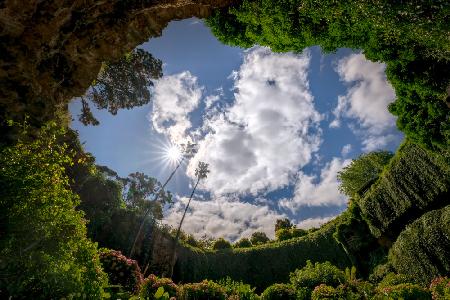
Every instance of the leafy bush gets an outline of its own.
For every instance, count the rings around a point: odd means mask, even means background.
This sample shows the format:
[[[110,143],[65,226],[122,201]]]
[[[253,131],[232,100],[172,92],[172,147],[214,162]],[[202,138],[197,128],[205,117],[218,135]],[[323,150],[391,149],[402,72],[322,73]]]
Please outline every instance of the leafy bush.
[[[441,209],[428,212],[408,226],[399,236],[397,240],[393,245],[389,252],[389,260],[398,273],[406,275],[423,284],[427,284],[436,277],[443,276],[450,273],[450,205]]]
[[[226,300],[226,294],[225,289],[218,284],[212,281],[204,280],[199,283],[185,284],[179,287],[178,294],[178,298],[176,299],[183,300]]]
[[[101,249],[100,254],[100,260],[103,267],[104,271],[108,274],[109,282],[113,284],[121,285],[126,291],[134,293],[138,292],[143,279],[140,269],[136,261],[128,258],[123,255],[120,251],[111,250],[107,249]]]
[[[254,232],[251,236],[250,242],[251,240],[252,245],[259,245],[264,244],[268,242],[269,242],[269,238],[267,236],[264,232]]]
[[[222,238],[220,238],[216,240],[213,245],[213,249],[216,250],[231,249],[232,247],[230,243],[226,240]]]
[[[239,240],[240,241],[235,242],[234,247],[237,248],[247,248],[252,246],[252,245],[249,239],[247,238],[243,238]]]
[[[370,283],[365,281],[359,280],[352,280],[344,284],[339,285],[336,289],[336,292],[340,299],[350,299],[354,300],[361,299],[361,300],[370,299],[374,296],[375,292],[374,286]]]
[[[291,285],[285,284],[273,284],[264,290],[264,291],[261,295],[261,300],[295,300],[296,298],[296,294],[295,290]]]
[[[293,228],[295,227],[287,229],[286,228],[282,228],[276,231],[275,234],[277,240],[279,241],[288,240],[294,238],[301,237],[307,235],[307,231],[299,228]]]
[[[169,297],[175,297],[177,294],[178,287],[171,279],[167,278],[159,278],[152,274],[143,281],[139,294],[139,297],[143,299],[148,299],[152,300],[154,296],[161,287],[164,289],[164,293],[168,293]]]
[[[431,293],[427,290],[418,285],[407,283],[390,287],[386,287],[379,289],[377,293],[373,299],[393,299],[414,300],[420,299],[423,300],[432,299]]]
[[[399,149],[380,178],[358,202],[362,215],[374,236],[379,237],[385,233],[396,236],[402,228],[401,224],[407,224],[433,207],[450,204],[450,166],[448,153],[442,152],[432,152],[410,142],[405,142]]]
[[[32,142],[19,141],[14,145],[0,148],[0,222],[1,226],[0,249],[0,271],[1,275],[0,286],[2,297],[16,299],[37,299],[84,298],[97,299],[102,298],[103,288],[107,282],[106,276],[101,269],[96,244],[87,239],[85,222],[82,212],[75,209],[79,202],[77,196],[71,191],[64,167],[71,164],[73,156],[68,150],[66,145],[57,142],[57,138],[65,133],[52,124],[43,128]]]
[[[290,278],[292,285],[297,289],[304,287],[305,288],[313,289],[320,284],[324,284],[332,287],[336,287],[340,284],[346,282],[346,280],[344,272],[329,262],[321,263],[317,263],[313,264],[312,262],[308,260],[306,266],[299,270],[294,271],[291,275]]]
[[[319,284],[321,285],[316,286],[312,292],[311,295],[311,300],[330,299],[334,299],[338,298],[338,293],[335,288],[324,284]]]
[[[407,275],[398,274],[391,272],[386,275],[378,285],[378,288],[383,288],[411,282],[411,279],[406,276]]]
[[[450,279],[446,277],[438,277],[434,279],[433,280],[430,285],[430,290],[432,294],[433,300],[443,300],[450,299]]]
[[[227,277],[226,279],[222,279],[217,283],[219,284],[224,288],[228,298],[228,300],[232,299],[241,300],[256,300],[260,298],[255,294],[255,288],[253,288],[249,285],[242,282],[233,281],[231,278]]]

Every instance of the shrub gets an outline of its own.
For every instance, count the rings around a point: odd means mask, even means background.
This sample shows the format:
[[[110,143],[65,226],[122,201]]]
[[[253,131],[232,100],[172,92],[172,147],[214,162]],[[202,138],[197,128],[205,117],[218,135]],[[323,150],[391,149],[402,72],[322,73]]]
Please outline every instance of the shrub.
[[[301,237],[307,235],[307,231],[302,229],[297,228],[293,228],[285,229],[287,228],[282,228],[278,230],[275,233],[276,238],[280,241],[287,240],[294,238]]]
[[[312,262],[308,260],[306,266],[299,270],[292,272],[290,278],[291,282],[296,289],[304,287],[313,290],[317,285],[324,284],[332,287],[336,287],[340,284],[346,282],[345,273],[329,262],[321,263],[317,263],[313,264]]]
[[[399,149],[380,177],[358,202],[362,215],[374,236],[379,237],[385,233],[395,237],[400,233],[401,225],[410,223],[416,218],[437,205],[450,204],[448,194],[450,187],[450,164],[448,164],[448,155],[443,152],[432,152],[410,142],[405,142]]]
[[[412,300],[416,300],[418,299],[423,300],[432,299],[431,293],[427,290],[418,285],[409,283],[404,283],[406,284],[401,284],[394,286],[378,289],[377,293],[373,299],[395,299]]]
[[[381,288],[398,285],[400,284],[409,283],[411,280],[406,275],[398,274],[391,272],[392,273],[388,273],[381,281],[378,285],[379,288]]]
[[[185,284],[181,286],[178,291],[178,299],[181,300],[226,300],[226,294],[225,289],[218,284],[212,281],[204,280],[199,283]]]
[[[328,299],[335,299],[338,297],[338,293],[334,287],[328,286],[324,284],[321,284],[314,288],[314,289],[312,293],[311,294],[311,300]]]
[[[104,271],[108,274],[109,282],[113,284],[121,285],[126,291],[134,293],[138,292],[143,279],[140,269],[136,261],[128,258],[123,255],[120,251],[111,250],[107,249],[101,249],[100,254],[100,260],[102,264]]]
[[[430,285],[430,290],[432,294],[433,300],[445,300],[450,299],[450,279],[446,277],[438,277],[434,279],[433,279]]]
[[[264,291],[261,295],[261,300],[295,300],[296,298],[296,294],[295,290],[292,285],[284,284],[273,284],[264,290]]]
[[[450,271],[450,261],[449,257],[450,249],[450,204],[444,208],[428,212],[408,226],[399,236],[389,252],[388,258],[398,273],[404,274],[423,284],[427,284],[434,278],[448,274]]]
[[[0,147],[0,258],[0,296],[5,299],[54,299],[83,297],[91,299],[101,299],[107,280],[106,275],[101,268],[96,244],[87,239],[85,221],[82,212],[75,209],[79,202],[78,197],[71,191],[64,167],[73,163],[73,156],[65,145],[57,142],[58,136],[63,136],[64,132],[52,124],[39,131],[33,142],[18,141],[15,145]]]
[[[339,285],[336,289],[337,294],[339,295],[339,299],[350,299],[355,300],[359,299],[363,300],[367,299],[371,299],[375,293],[374,286],[368,282],[360,280],[353,280],[343,284]]]
[[[252,245],[249,239],[247,238],[242,238],[241,240],[237,241],[234,245],[235,248],[247,248],[252,246]]]
[[[220,238],[216,240],[213,245],[213,249],[216,250],[231,249],[232,247],[230,243],[226,240],[222,238]]]
[[[255,293],[255,288],[253,288],[249,285],[242,282],[234,281],[229,277],[225,278],[227,279],[223,279],[218,282],[225,290],[226,293],[229,300],[231,299],[244,300],[256,300],[259,298],[258,297]]]
[[[252,245],[258,245],[267,243],[270,240],[264,232],[254,232],[252,235],[250,240],[251,240]]]
[[[178,287],[171,279],[167,278],[159,278],[152,274],[143,281],[139,294],[142,299],[149,299],[151,300],[161,286],[165,290],[163,291],[168,293],[169,297],[175,297],[177,294]]]

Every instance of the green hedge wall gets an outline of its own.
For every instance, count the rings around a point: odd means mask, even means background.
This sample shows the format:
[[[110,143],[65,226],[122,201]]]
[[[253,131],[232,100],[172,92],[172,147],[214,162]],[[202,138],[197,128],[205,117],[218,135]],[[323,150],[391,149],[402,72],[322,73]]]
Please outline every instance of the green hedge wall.
[[[396,270],[401,274],[405,274],[422,283],[427,284],[436,277],[450,274],[450,205],[441,209],[428,212],[411,224],[401,233],[389,252],[389,260]]]
[[[358,202],[363,217],[368,224],[372,233],[377,237],[385,234],[389,236],[394,237],[409,223],[431,209],[440,208],[450,203],[450,154],[443,152],[432,152],[410,142],[405,142],[400,148],[380,177],[380,178]]]
[[[174,280],[180,282],[198,282],[206,278],[216,280],[229,276],[234,280],[246,282],[261,291],[268,286],[276,282],[288,282],[290,272],[306,266],[306,261],[319,262],[329,261],[338,267],[343,268],[351,266],[351,261],[344,250],[333,237],[337,225],[343,220],[341,216],[323,226],[318,230],[306,236],[281,242],[277,242],[250,248],[215,251],[206,251],[185,247],[179,247],[178,258],[174,271]]]

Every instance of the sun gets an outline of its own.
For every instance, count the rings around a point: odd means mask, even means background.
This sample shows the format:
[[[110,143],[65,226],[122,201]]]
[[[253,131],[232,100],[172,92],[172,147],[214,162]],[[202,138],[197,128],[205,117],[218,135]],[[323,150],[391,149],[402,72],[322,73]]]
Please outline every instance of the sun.
[[[166,152],[166,156],[170,162],[174,163],[179,161],[181,158],[182,154],[180,150],[176,145],[173,145],[169,147]]]

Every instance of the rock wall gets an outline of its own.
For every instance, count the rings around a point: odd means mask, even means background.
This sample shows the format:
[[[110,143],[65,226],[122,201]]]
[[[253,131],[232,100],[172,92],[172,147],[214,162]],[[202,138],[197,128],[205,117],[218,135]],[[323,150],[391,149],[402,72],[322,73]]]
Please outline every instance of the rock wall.
[[[8,119],[22,121],[25,115],[29,115],[29,124],[37,127],[44,122],[53,118],[58,108],[64,109],[72,98],[83,94],[98,74],[103,61],[114,61],[151,37],[159,36],[170,21],[193,17],[204,18],[210,15],[213,8],[228,6],[237,0],[25,0],[2,0],[0,4],[0,115],[3,120]]]

